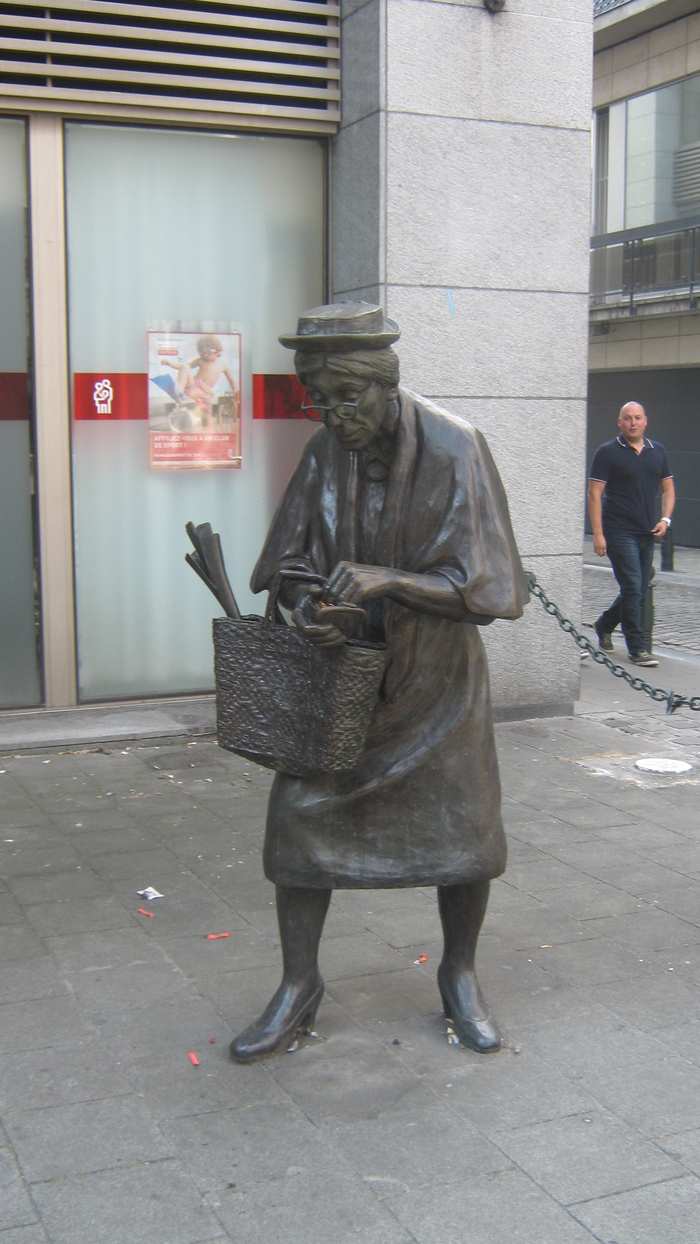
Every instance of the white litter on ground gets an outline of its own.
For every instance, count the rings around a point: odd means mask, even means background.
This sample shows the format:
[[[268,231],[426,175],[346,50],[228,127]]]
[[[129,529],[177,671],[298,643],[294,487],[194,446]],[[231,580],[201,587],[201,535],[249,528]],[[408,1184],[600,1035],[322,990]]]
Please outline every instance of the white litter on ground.
[[[585,757],[570,758],[574,764],[587,770],[592,778],[610,778],[644,788],[657,788],[681,784],[700,785],[700,757],[691,749],[679,749],[677,756],[659,758],[638,752],[628,755],[613,751]]]
[[[647,772],[659,774],[680,774],[689,772],[693,766],[689,763],[683,760],[673,758],[661,757],[649,757],[640,759],[635,762],[635,767],[643,772]]]

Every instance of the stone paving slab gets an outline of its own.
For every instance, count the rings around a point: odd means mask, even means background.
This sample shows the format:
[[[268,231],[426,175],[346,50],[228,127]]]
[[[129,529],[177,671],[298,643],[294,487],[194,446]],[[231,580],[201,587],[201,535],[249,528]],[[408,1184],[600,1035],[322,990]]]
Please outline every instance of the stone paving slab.
[[[375,1192],[410,1232],[409,1238],[420,1244],[461,1244],[470,1237],[482,1244],[502,1244],[506,1240],[546,1241],[551,1244],[588,1244],[596,1238],[534,1181],[517,1168],[453,1182],[439,1182],[427,1189],[410,1187],[410,1183],[380,1183]]]
[[[229,1238],[214,1213],[210,1211],[191,1178],[176,1161],[169,1160],[128,1166],[70,1178],[35,1184],[31,1190],[36,1212],[46,1232],[45,1238],[57,1244],[86,1244],[92,1240],[127,1241],[131,1244],[202,1244]]]
[[[651,1241],[663,1240],[665,1244],[686,1244],[697,1236],[697,1225],[700,1214],[700,1189],[696,1180],[690,1176],[658,1183],[626,1193],[617,1194],[578,1206],[572,1207],[572,1211],[583,1225],[589,1229],[595,1240],[615,1240],[617,1244],[635,1244],[639,1241]]]
[[[569,1206],[577,1202],[589,1201],[677,1176],[677,1164],[652,1144],[643,1140],[636,1130],[598,1108],[514,1131],[500,1138],[502,1147],[517,1164],[562,1205]],[[563,1164],[561,1156],[566,1151],[569,1160]]]
[[[591,662],[582,663],[582,694],[575,717],[497,726],[511,864],[495,884],[480,946],[479,975],[508,1042],[499,1055],[486,1058],[448,1043],[435,980],[441,936],[434,890],[343,892],[334,896],[320,956],[328,987],[317,1017],[317,1037],[267,1063],[243,1068],[230,1062],[228,1041],[262,1008],[280,978],[273,888],[262,878],[260,852],[270,774],[221,751],[203,734],[177,741],[83,745],[11,751],[0,762],[0,1243],[202,1244],[225,1239],[241,1244],[372,1241],[376,1244],[504,1244],[582,1244],[586,1241],[687,1244],[697,1236],[700,1182],[700,796],[696,787],[671,778],[650,785],[634,774],[635,757],[686,754],[700,774],[700,714],[671,715]],[[663,656],[653,684],[700,694],[700,663]],[[165,894],[149,905],[135,893],[149,883]],[[231,937],[207,942],[207,932],[229,932]]]

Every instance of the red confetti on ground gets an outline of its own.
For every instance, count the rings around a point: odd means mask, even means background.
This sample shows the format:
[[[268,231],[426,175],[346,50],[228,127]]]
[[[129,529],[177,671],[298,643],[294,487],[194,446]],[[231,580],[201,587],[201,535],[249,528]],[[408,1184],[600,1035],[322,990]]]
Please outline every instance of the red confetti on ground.
[[[214,1037],[210,1038],[210,1044],[215,1044],[215,1038]]]
[[[149,918],[154,918],[155,913],[146,910],[142,908],[137,909],[139,913]]]
[[[230,938],[230,932],[222,932],[224,933],[214,934],[210,933],[206,935],[206,940],[217,940],[223,938]]]
[[[197,1057],[195,1053],[189,1051],[188,1056],[191,1062],[194,1067],[198,1067],[200,1065]]]
[[[428,956],[425,954],[421,954],[416,962],[419,964],[422,964],[428,961]]]

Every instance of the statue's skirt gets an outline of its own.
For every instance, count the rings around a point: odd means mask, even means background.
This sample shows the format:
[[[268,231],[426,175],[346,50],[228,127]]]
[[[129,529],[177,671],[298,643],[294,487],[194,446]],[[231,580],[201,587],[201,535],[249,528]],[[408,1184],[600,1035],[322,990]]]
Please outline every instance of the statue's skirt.
[[[298,779],[277,773],[270,793],[264,851],[265,875],[277,885],[323,888],[379,888],[458,884],[497,877],[506,865],[506,845],[500,813],[500,786],[490,704],[486,659],[478,628],[403,611],[405,627],[421,633],[411,637],[414,658],[421,649],[424,660],[414,667],[413,686],[403,686],[402,693],[380,701],[360,762],[351,772]],[[458,675],[445,682],[450,666]]]

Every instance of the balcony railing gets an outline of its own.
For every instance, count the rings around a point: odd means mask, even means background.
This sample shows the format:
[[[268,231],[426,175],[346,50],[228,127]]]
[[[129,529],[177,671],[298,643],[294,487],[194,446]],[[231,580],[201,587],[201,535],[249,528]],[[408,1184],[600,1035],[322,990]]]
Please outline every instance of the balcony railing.
[[[641,304],[662,300],[688,300],[690,306],[694,307],[700,274],[700,215],[672,222],[597,236],[591,238],[591,270],[590,291],[592,311],[616,307],[627,307],[630,315],[634,315]]]
[[[621,6],[629,2],[629,0],[594,0],[594,17],[602,16],[602,15],[610,10]]]

